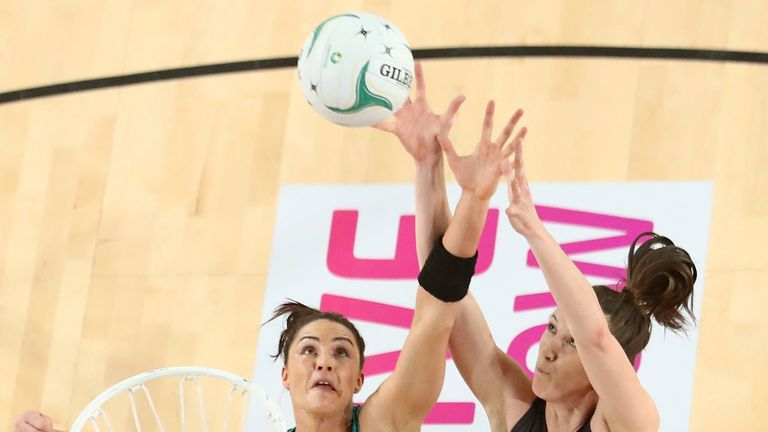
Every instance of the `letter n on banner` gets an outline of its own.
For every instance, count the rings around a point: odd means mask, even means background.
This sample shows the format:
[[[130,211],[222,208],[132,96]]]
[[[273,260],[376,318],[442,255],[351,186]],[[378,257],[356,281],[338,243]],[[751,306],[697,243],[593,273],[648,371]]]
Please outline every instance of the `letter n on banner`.
[[[619,230],[624,232],[620,235],[559,244],[567,255],[572,256],[577,254],[612,249],[631,245],[633,240],[639,235],[645,232],[652,231],[654,224],[650,221],[575,210],[537,205],[536,210],[541,220],[545,222],[554,222],[572,225]],[[585,276],[594,276],[612,279],[617,281],[626,279],[626,268],[573,260],[575,264]],[[541,267],[530,249],[527,255],[527,266],[537,268]]]

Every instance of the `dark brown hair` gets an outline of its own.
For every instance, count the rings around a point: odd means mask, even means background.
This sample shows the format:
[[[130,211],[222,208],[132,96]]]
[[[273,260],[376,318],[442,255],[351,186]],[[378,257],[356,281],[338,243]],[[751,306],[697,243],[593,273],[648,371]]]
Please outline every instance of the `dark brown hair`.
[[[317,320],[325,319],[338,323],[350,330],[354,336],[358,348],[360,359],[360,367],[362,371],[364,360],[364,356],[365,344],[363,339],[356,328],[347,318],[340,314],[332,312],[324,312],[289,299],[289,301],[281,304],[273,311],[273,315],[265,324],[283,315],[287,315],[286,322],[286,328],[281,332],[278,345],[278,352],[272,356],[275,360],[282,356],[284,364],[287,364],[289,349],[298,331],[306,325]]]
[[[629,251],[625,289],[618,291],[605,286],[594,286],[601,307],[607,318],[611,332],[621,345],[631,362],[649,343],[651,331],[651,316],[664,327],[677,333],[684,332],[688,323],[687,314],[695,323],[695,318],[692,311],[693,297],[693,289],[697,276],[697,270],[688,253],[683,249],[677,246],[669,239],[652,232],[640,234],[634,241]]]

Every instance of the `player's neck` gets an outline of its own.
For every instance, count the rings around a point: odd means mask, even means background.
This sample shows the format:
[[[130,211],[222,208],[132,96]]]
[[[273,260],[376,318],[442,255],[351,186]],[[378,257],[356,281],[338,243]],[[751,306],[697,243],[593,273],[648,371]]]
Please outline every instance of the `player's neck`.
[[[311,412],[300,410],[295,410],[296,432],[349,432],[352,419],[352,415],[351,410],[334,415],[320,415]]]
[[[588,394],[567,400],[552,401],[548,401],[546,407],[546,421],[549,431],[571,430],[575,430],[582,426],[586,419],[588,419],[594,411],[597,401],[597,394],[591,390]]]

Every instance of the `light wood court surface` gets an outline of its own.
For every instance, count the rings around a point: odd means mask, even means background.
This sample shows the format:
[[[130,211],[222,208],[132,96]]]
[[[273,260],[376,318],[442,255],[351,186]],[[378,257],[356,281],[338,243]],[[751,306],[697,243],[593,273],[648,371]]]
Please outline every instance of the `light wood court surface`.
[[[294,69],[220,75],[107,89],[0,105],[0,430],[11,430],[14,418],[26,408],[42,409],[67,428],[88,400],[115,381],[145,370],[168,365],[199,364],[250,376],[257,340],[279,184],[386,183],[412,181],[412,163],[393,138],[374,130],[346,130],[319,119],[303,101]],[[757,430],[768,423],[768,373],[763,365],[768,357],[768,260],[768,65],[673,60],[520,58],[506,59],[431,60],[424,63],[433,106],[442,110],[457,92],[469,96],[454,129],[455,142],[466,152],[474,145],[485,101],[495,97],[498,113],[512,113],[517,106],[526,108],[528,173],[532,181],[713,180],[714,198],[691,431]],[[69,81],[195,65],[297,55],[305,36],[325,17],[348,10],[363,10],[387,16],[403,30],[414,48],[493,45],[595,45],[721,49],[768,52],[768,1],[728,1],[544,2],[512,1],[461,2],[367,1],[84,1],[51,2],[6,0],[0,3],[0,92]]]

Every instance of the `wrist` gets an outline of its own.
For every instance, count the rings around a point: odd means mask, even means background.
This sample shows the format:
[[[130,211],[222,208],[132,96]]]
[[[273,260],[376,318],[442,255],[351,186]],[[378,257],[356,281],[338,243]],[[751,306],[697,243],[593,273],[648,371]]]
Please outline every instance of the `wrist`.
[[[441,152],[433,155],[429,155],[419,160],[415,160],[416,171],[432,171],[442,169],[443,165],[443,158]]]
[[[551,236],[544,226],[542,222],[538,219],[527,224],[523,230],[522,230],[521,234],[526,240],[529,244],[546,242],[552,240]]]
[[[487,190],[483,191],[475,189],[462,188],[462,195],[467,195],[467,197],[479,203],[489,203],[489,202],[493,195],[493,193],[489,194]]]
[[[488,206],[489,204],[490,198],[487,198],[479,196],[472,190],[466,189],[462,189],[461,195],[460,197],[460,201],[470,205]]]

